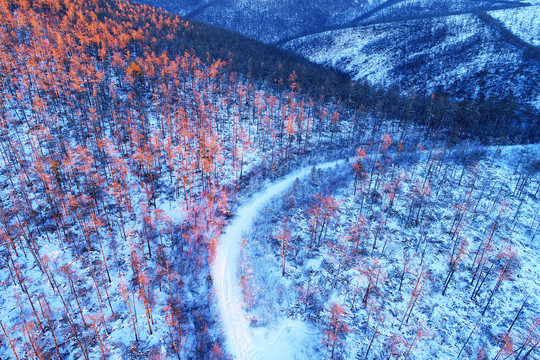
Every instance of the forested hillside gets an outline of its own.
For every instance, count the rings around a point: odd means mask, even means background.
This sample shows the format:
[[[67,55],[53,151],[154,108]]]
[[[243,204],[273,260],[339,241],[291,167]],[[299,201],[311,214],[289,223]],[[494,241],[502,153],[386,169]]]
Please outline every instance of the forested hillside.
[[[0,30],[1,110],[1,212],[2,296],[0,300],[1,358],[61,358],[134,357],[223,358],[222,342],[213,303],[212,282],[208,267],[228,208],[228,199],[256,168],[258,177],[282,172],[287,162],[363,131],[360,125],[363,117],[349,118],[337,104],[316,102],[297,94],[294,75],[283,81],[287,91],[277,93],[261,82],[251,82],[248,76],[229,71],[227,61],[198,58],[193,51],[179,52],[200,35],[194,27],[177,17],[146,7],[118,1],[1,1],[0,12],[4,20]]]
[[[288,189],[269,200],[256,217],[251,231],[246,231],[239,257],[239,276],[247,317],[254,328],[278,329],[269,336],[271,342],[280,330],[289,334],[288,339],[274,340],[287,350],[269,358],[368,359],[526,359],[537,353],[540,293],[537,238],[540,222],[538,197],[540,189],[538,145],[525,146],[483,147],[464,142],[454,147],[429,141],[416,148],[395,141],[387,134],[380,139],[358,149],[356,156],[325,171],[314,168],[305,176],[292,182]]]
[[[0,359],[136,359],[140,358],[229,359],[222,329],[211,268],[221,236],[237,205],[246,194],[302,165],[351,156],[360,145],[374,144],[385,133],[406,147],[416,149],[420,142],[446,141],[449,147],[464,140],[500,143],[533,142],[540,134],[534,111],[517,107],[514,99],[455,102],[443,91],[427,96],[410,97],[351,81],[346,75],[317,66],[288,53],[228,32],[216,37],[218,30],[156,9],[122,0],[0,0],[0,193]]]
[[[513,98],[514,102],[526,107],[531,105],[540,109],[540,93],[536,85],[540,80],[538,73],[540,57],[540,27],[538,16],[540,5],[537,0],[522,1],[518,0],[501,1],[471,0],[410,0],[328,1],[316,0],[282,1],[254,0],[249,2],[241,0],[136,0],[142,3],[151,4],[202,22],[216,25],[291,51],[317,63],[345,72],[357,81],[379,86],[398,94],[425,97],[442,89],[455,99],[481,100],[486,98],[496,101]]]

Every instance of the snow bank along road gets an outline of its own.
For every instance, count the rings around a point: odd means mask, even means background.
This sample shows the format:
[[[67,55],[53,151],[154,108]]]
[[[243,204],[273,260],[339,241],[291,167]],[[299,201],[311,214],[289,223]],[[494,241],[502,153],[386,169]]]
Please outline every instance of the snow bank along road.
[[[255,217],[267,202],[273,197],[283,192],[292,185],[296,178],[303,178],[310,173],[312,165],[298,170],[268,185],[260,191],[251,196],[237,211],[236,215],[225,231],[216,250],[216,256],[211,270],[218,302],[220,314],[229,352],[235,360],[254,359],[295,359],[294,352],[300,350],[297,345],[305,331],[301,323],[297,323],[291,320],[285,321],[274,330],[257,328],[257,335],[251,330],[243,306],[243,296],[240,288],[237,267],[240,254],[242,235],[251,228]],[[339,160],[316,165],[317,168],[324,169],[330,168],[344,161]]]

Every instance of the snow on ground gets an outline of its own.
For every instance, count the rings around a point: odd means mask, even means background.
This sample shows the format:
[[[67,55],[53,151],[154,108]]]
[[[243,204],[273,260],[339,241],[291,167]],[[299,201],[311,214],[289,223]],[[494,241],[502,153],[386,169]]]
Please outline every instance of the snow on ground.
[[[536,4],[536,5],[524,8],[500,10],[488,12],[489,14],[501,22],[513,33],[526,42],[536,46],[540,46],[540,4]]]
[[[387,86],[393,84],[392,71],[402,59],[405,50],[408,57],[420,57],[434,52],[432,47],[428,48],[419,45],[415,51],[412,44],[407,46],[411,34],[419,36],[418,31],[426,30],[423,25],[425,19],[411,22],[401,22],[394,24],[383,24],[333,31],[292,41],[285,46],[289,49],[295,49],[312,61],[334,67],[352,74],[355,80],[365,79],[371,82]],[[477,34],[481,23],[471,15],[462,15],[434,21],[435,28],[427,27],[436,34],[438,29],[447,28],[444,32],[444,41],[432,44],[440,51],[448,50],[454,46],[465,42]],[[478,65],[475,61],[470,67]],[[445,68],[445,72],[453,70]]]
[[[414,359],[455,359],[463,347],[460,359],[476,359],[479,351],[485,351],[489,359],[495,358],[503,346],[504,336],[526,296],[531,295],[509,335],[516,352],[526,341],[529,331],[540,314],[540,263],[538,259],[539,195],[538,157],[540,145],[483,148],[472,146],[442,154],[435,160],[429,180],[432,192],[426,203],[418,225],[404,225],[410,206],[409,195],[428,172],[430,150],[424,150],[423,155],[402,153],[400,160],[390,154],[397,167],[394,171],[407,171],[407,178],[398,192],[392,210],[388,210],[387,191],[379,190],[363,200],[354,194],[350,163],[326,172],[314,172],[308,180],[295,182],[281,197],[270,199],[259,211],[255,224],[245,242],[240,251],[240,278],[247,283],[242,317],[246,327],[252,326],[248,333],[265,334],[265,345],[272,333],[283,328],[284,321],[295,322],[298,334],[291,334],[285,343],[275,340],[273,350],[287,348],[296,335],[302,335],[296,350],[305,352],[304,358],[320,358],[331,350],[322,345],[327,336],[323,331],[329,327],[331,303],[342,304],[347,312],[344,321],[351,330],[341,334],[336,357],[345,359],[364,358],[369,341],[376,334],[369,358],[386,358],[395,339],[394,353]],[[310,225],[309,209],[315,192],[332,195],[340,204],[341,214],[318,245],[308,251]],[[463,206],[472,187],[472,201],[462,223],[459,239],[469,243],[445,294],[441,294],[448,271],[453,243],[449,232],[456,218],[458,205]],[[370,222],[358,255],[349,246],[345,252],[345,260],[340,268],[339,259],[348,227],[362,213]],[[488,235],[490,227],[495,222],[497,226],[483,271],[479,294],[471,299],[473,274],[479,263],[474,259]],[[286,260],[286,277],[281,277],[281,256],[276,235],[284,226],[284,215],[292,232]],[[376,259],[382,267],[365,306],[361,303],[368,283],[369,270]],[[503,273],[506,259],[511,259],[507,275],[488,302],[499,275]],[[529,173],[523,193],[515,193],[521,173]],[[375,176],[374,182],[386,183],[391,175],[389,167],[385,175]],[[414,286],[423,268],[420,284],[423,288],[416,300]],[[404,277],[402,289],[398,290],[404,262],[408,257],[409,261]],[[409,320],[404,316],[412,298],[414,303]],[[477,322],[479,326],[465,346],[465,342]],[[375,328],[379,314],[384,318],[375,334]],[[387,219],[378,234],[381,215]],[[372,245],[377,233],[378,241],[373,252]],[[263,344],[258,355],[266,354]],[[489,304],[483,319],[480,313]],[[479,175],[475,178],[476,161]],[[249,229],[254,216],[250,214]],[[503,358],[509,354],[503,349]]]
[[[524,58],[521,50],[501,41],[495,33],[474,14],[466,14],[433,19],[423,19],[361,26],[342,30],[331,31],[294,40],[284,45],[286,49],[297,52],[314,62],[335,68],[350,74],[354,80],[365,80],[370,83],[385,86],[397,86],[403,94],[427,93],[441,86],[446,90],[464,97],[476,97],[482,95],[488,97],[504,97],[508,89],[534,104],[538,96],[537,77],[537,64]]]
[[[454,14],[474,13],[474,11],[481,9],[497,9],[515,6],[528,5],[519,0],[507,1],[477,0],[478,1],[463,0],[404,0],[375,13],[368,21],[371,23],[381,21],[385,22],[397,18],[410,18],[435,17],[439,17]]]
[[[237,264],[239,259],[243,236],[251,228],[255,216],[261,211],[263,206],[273,197],[280,194],[294,182],[296,178],[301,178],[310,173],[312,167],[307,167],[296,171],[282,179],[271,184],[252,196],[247,202],[238,209],[235,217],[222,236],[216,252],[216,257],[212,266],[212,274],[214,279],[224,331],[228,338],[229,351],[235,359],[294,359],[294,352],[301,349],[303,334],[309,333],[308,329],[302,323],[287,321],[280,325],[277,331],[269,333],[258,331],[254,334],[249,330],[249,321],[243,308],[243,296],[239,284],[239,279],[237,275]],[[331,167],[338,162],[334,161],[318,165],[322,169]],[[301,336],[291,336],[293,333]]]

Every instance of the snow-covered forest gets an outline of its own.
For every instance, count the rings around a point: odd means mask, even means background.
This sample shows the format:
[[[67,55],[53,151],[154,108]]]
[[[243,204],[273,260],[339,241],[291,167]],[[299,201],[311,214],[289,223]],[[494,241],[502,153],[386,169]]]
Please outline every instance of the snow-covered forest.
[[[291,326],[289,321],[310,335],[301,337],[302,344],[296,348],[300,357],[357,358],[410,358],[420,359],[493,358],[520,357],[535,347],[533,338],[538,324],[539,278],[537,234],[540,218],[537,196],[539,191],[538,146],[480,148],[466,143],[456,147],[437,146],[410,148],[385,136],[381,141],[359,149],[356,156],[330,170],[322,171],[315,168],[302,180],[297,179],[288,190],[268,201],[252,229],[245,233],[240,258],[239,271],[247,315],[254,327]]]
[[[259,358],[371,358],[394,357],[421,359],[443,354],[473,359],[479,354],[498,358],[535,356],[538,344],[538,231],[539,225],[538,119],[508,102],[454,102],[445,94],[409,98],[353,82],[343,75],[279,53],[269,56],[267,65],[249,51],[267,48],[238,36],[221,43],[213,29],[160,10],[122,0],[0,0],[0,274],[0,359],[204,359]],[[223,47],[234,43],[236,53]]]

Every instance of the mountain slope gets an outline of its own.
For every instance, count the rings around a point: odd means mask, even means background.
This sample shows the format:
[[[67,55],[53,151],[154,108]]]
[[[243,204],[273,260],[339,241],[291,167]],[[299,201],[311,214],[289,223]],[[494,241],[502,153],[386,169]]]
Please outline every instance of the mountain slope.
[[[537,86],[540,61],[540,49],[534,44],[540,33],[539,24],[534,20],[540,6],[537,2],[509,1],[450,1],[446,0],[428,1],[423,0],[354,2],[342,1],[329,3],[320,1],[292,2],[242,1],[214,1],[203,4],[195,13],[179,9],[184,6],[182,1],[170,0],[159,4],[169,10],[191,15],[196,19],[224,27],[268,43],[275,43],[284,48],[307,57],[311,60],[346,72],[356,79],[367,80],[370,84],[399,87],[401,94],[429,94],[439,87],[457,98],[477,99],[484,96],[500,99],[514,94],[520,103],[540,106],[540,94]],[[505,34],[507,29],[533,43],[525,49]],[[382,46],[365,48],[365,42],[374,36],[384,39]],[[490,26],[491,15],[501,18],[506,13],[503,19],[505,28]],[[470,38],[456,38],[451,34],[463,32]]]
[[[405,358],[421,360],[436,359],[465,359],[513,357],[521,358],[536,351],[538,336],[540,293],[537,237],[540,224],[538,144],[526,146],[478,147],[463,143],[455,148],[426,142],[426,148],[402,146],[386,135],[380,142],[359,149],[357,158],[327,171],[313,170],[308,178],[300,178],[283,193],[268,201],[267,210],[259,215],[242,243],[239,277],[245,299],[245,309],[255,334],[272,332],[266,329],[281,329],[284,322],[296,325],[285,343],[299,343],[292,351],[298,358],[369,359]]]
[[[94,1],[0,1],[0,14],[4,20],[0,28],[0,264],[0,358],[41,359],[54,357],[71,359],[160,357],[190,359],[226,359],[209,266],[215,254],[215,246],[229,210],[229,199],[247,180],[275,176],[298,160],[343,143],[360,132],[357,122],[331,102],[313,102],[289,89],[277,92],[272,85],[231,71],[226,61],[197,58],[195,53],[216,44],[205,40],[204,28],[198,29],[178,17],[147,7],[120,0]],[[338,125],[321,112],[323,108],[343,119]],[[197,50],[184,51],[190,44],[198,44]]]
[[[511,93],[525,102],[540,104],[540,94],[536,85],[540,79],[538,75],[540,57],[528,55],[527,50],[505,39],[475,15],[461,15],[441,18],[415,20],[381,24],[324,33],[294,40],[284,45],[287,49],[293,50],[318,63],[325,64],[349,73],[356,80],[366,80],[389,87],[394,85],[405,92],[414,93],[432,92],[441,87],[458,97],[481,97],[502,98]]]
[[[347,75],[317,66],[286,52],[204,24],[190,22],[167,12],[121,0],[0,0],[0,167],[0,359],[138,359],[142,358],[229,359],[216,299],[215,277],[211,271],[220,237],[240,198],[296,168],[351,155],[355,149],[392,132],[404,144],[417,150],[420,139],[444,139],[456,143],[471,137],[500,142],[531,141],[540,135],[539,129],[511,98],[500,102],[453,102],[445,92],[412,98],[350,81]]]

